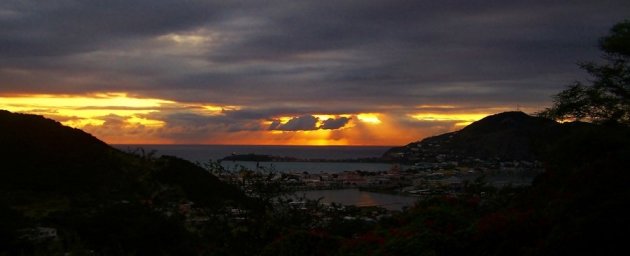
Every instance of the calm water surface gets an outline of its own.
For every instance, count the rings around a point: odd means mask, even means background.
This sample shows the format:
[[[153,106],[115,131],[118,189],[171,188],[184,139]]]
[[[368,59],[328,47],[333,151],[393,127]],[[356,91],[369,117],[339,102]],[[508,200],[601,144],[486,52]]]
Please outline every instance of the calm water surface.
[[[379,206],[391,210],[401,210],[405,207],[412,206],[417,201],[416,197],[386,194],[363,191],[356,189],[341,189],[337,190],[321,190],[301,191],[296,193],[296,196],[301,196],[303,195],[308,199],[316,200],[322,198],[322,203],[339,203],[344,205],[367,206]]]
[[[267,170],[272,170],[282,172],[298,172],[321,173],[325,172],[330,173],[338,173],[346,171],[354,171],[358,170],[363,171],[389,171],[393,166],[393,164],[381,163],[358,163],[336,162],[262,162],[258,163],[254,162],[225,161],[220,164],[230,171],[238,171],[242,167],[252,170],[256,170],[257,166],[267,168]]]
[[[305,159],[347,159],[358,158],[381,157],[391,146],[281,146],[259,145],[149,145],[133,144],[131,145],[114,145],[115,147],[125,151],[142,148],[146,151],[154,150],[161,155],[171,155],[180,157],[195,162],[206,162],[210,159],[217,160],[233,154],[262,154],[276,156],[291,157]]]
[[[283,146],[249,145],[114,145],[124,151],[132,151],[142,147],[146,152],[156,151],[157,155],[173,155],[193,162],[204,163],[210,160],[217,160],[233,154],[258,154],[305,159],[349,159],[379,157],[392,147],[386,146]],[[238,171],[242,167],[253,170],[260,167],[281,172],[303,172],[318,173],[322,172],[335,173],[358,170],[365,171],[386,171],[392,168],[392,164],[378,163],[301,162],[262,162],[257,164],[256,162],[225,161],[221,163],[228,171]]]
[[[142,148],[145,152],[156,151],[157,155],[173,155],[193,162],[204,163],[210,160],[217,160],[233,154],[260,154],[307,159],[347,159],[379,157],[392,147],[386,146],[262,146],[254,145],[250,146],[234,145],[114,145],[115,147],[124,151],[132,151]],[[368,206],[380,206],[390,210],[400,210],[404,207],[412,206],[417,198],[406,196],[385,194],[363,191],[356,189],[342,189],[340,190],[326,190],[300,191],[296,195],[303,195],[309,199],[316,199],[323,198],[322,203],[339,203],[345,205]],[[303,172],[318,173],[322,172],[335,173],[358,170],[365,171],[386,171],[392,168],[392,164],[379,163],[317,162],[262,162],[257,166],[283,172]],[[256,162],[223,161],[222,166],[231,171],[236,171],[243,167],[253,170],[257,168]]]

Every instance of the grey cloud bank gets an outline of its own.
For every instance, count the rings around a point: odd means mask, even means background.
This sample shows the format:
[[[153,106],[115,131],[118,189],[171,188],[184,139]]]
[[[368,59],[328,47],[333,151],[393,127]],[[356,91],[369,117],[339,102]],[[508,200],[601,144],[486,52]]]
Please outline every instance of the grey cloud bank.
[[[78,1],[25,1],[9,0],[0,4],[0,92],[79,93],[99,91],[124,91],[147,96],[186,102],[203,102],[250,107],[256,111],[248,113],[265,119],[280,112],[299,116],[310,113],[330,113],[337,109],[371,112],[391,108],[412,107],[419,104],[504,105],[518,104],[535,107],[548,102],[549,96],[570,82],[585,77],[574,63],[599,58],[596,42],[615,23],[629,16],[630,1],[426,1]],[[230,116],[247,115],[246,110]]]

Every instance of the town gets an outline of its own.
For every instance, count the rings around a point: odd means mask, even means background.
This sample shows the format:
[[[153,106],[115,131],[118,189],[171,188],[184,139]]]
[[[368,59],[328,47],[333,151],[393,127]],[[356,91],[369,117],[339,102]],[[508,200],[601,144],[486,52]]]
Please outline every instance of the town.
[[[311,172],[298,170],[286,172],[280,172],[257,164],[256,169],[252,170],[242,167],[237,171],[227,171],[223,168],[217,168],[217,163],[211,171],[223,181],[240,186],[244,192],[253,191],[251,186],[258,186],[260,182],[279,185],[286,191],[323,190],[349,189],[354,188],[368,191],[413,196],[442,195],[450,195],[455,196],[462,191],[466,183],[471,182],[476,179],[481,179],[489,185],[496,187],[511,186],[528,186],[536,175],[541,173],[544,169],[539,161],[518,160],[502,160],[498,158],[487,160],[469,157],[449,157],[445,155],[437,155],[434,162],[426,162],[420,161],[409,164],[392,163],[389,170],[375,171],[349,170],[341,172]]]

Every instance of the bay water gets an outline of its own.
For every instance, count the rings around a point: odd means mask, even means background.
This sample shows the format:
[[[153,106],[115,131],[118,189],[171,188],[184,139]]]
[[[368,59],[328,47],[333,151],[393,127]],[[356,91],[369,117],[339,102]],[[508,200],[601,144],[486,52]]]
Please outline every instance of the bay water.
[[[301,159],[321,159],[338,160],[379,157],[392,147],[386,146],[278,146],[256,145],[113,145],[118,149],[130,152],[137,152],[140,148],[146,152],[155,151],[156,155],[170,155],[182,158],[197,163],[205,163],[218,160],[236,154],[256,154],[283,157],[291,157]],[[389,171],[394,164],[382,163],[348,162],[270,162],[222,161],[221,165],[229,171],[237,171],[244,167],[250,169],[262,168],[282,172],[336,173],[347,171]],[[406,196],[385,194],[363,191],[356,189],[340,189],[338,190],[317,190],[296,192],[310,199],[317,199],[322,198],[322,203],[338,203],[346,205],[367,206],[380,206],[392,210],[399,210],[414,203],[417,198]]]
[[[125,151],[134,152],[141,148],[146,152],[155,151],[157,155],[170,155],[179,157],[195,163],[206,163],[211,160],[215,161],[236,154],[251,154],[268,155],[282,157],[291,157],[301,159],[321,159],[338,160],[379,157],[392,147],[386,146],[279,146],[257,145],[113,145],[119,149]],[[381,163],[349,162],[323,162],[319,161],[299,162],[267,162],[233,161],[223,161],[222,165],[229,171],[236,171],[243,167],[253,170],[260,167],[281,172],[301,172],[318,173],[322,172],[337,173],[348,171],[386,171],[392,168],[393,164]]]

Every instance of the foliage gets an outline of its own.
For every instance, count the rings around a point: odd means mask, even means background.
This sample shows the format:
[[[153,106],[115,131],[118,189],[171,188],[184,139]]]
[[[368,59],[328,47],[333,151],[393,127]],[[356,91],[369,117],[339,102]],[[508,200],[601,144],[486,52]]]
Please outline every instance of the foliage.
[[[121,152],[79,130],[63,126],[57,122],[38,116],[0,111],[0,186],[0,254],[63,254],[67,252],[86,252],[91,250],[101,254],[128,254],[151,255],[197,254],[198,237],[182,218],[189,212],[210,215],[220,209],[230,206],[247,206],[251,204],[248,198],[236,188],[222,182],[202,168],[184,160],[173,157],[156,158],[153,152],[145,153],[142,149],[135,154]],[[42,241],[25,236],[26,231],[44,227],[56,230],[59,237]]]
[[[601,64],[591,62],[580,64],[581,68],[587,71],[594,79],[587,84],[578,81],[555,96],[553,106],[540,113],[543,116],[555,119],[565,119],[588,120],[599,123],[618,123],[630,126],[630,21],[625,21],[615,25],[611,30],[609,35],[602,38],[599,43],[599,47],[604,53],[604,58],[605,63]]]
[[[25,225],[26,220],[20,213],[0,203],[0,252],[7,251],[15,253],[15,248],[18,243],[18,239],[15,239],[19,236],[18,231],[21,227]]]
[[[86,245],[94,250],[107,255],[122,255],[126,254],[147,255],[195,255],[194,246],[195,239],[193,235],[185,229],[181,218],[176,215],[169,217],[138,204],[132,203],[119,203],[102,208],[93,213],[85,213],[73,216],[59,216],[59,223],[76,231]]]
[[[118,153],[109,155],[116,164],[111,166],[126,174],[124,183],[136,184],[109,197],[94,197],[90,191],[81,189],[82,195],[70,195],[64,192],[54,196],[25,191],[8,190],[0,208],[1,253],[18,254],[38,254],[87,253],[94,251],[100,254],[172,255],[460,255],[564,255],[572,253],[611,253],[619,249],[617,240],[630,226],[630,204],[630,194],[625,187],[630,181],[630,174],[623,169],[630,164],[627,156],[630,152],[630,131],[623,127],[574,123],[562,125],[563,129],[555,138],[542,146],[548,169],[530,188],[495,188],[488,186],[482,178],[467,183],[462,195],[434,197],[420,202],[406,211],[376,220],[373,213],[383,214],[382,210],[321,204],[320,200],[283,199],[274,181],[282,177],[269,170],[241,170],[239,184],[254,197],[244,197],[237,189],[219,181],[210,173],[223,174],[220,165],[208,164],[206,169],[174,157],[155,157],[151,154],[134,155]],[[59,232],[61,240],[31,241],[20,239],[20,229],[35,226],[56,227]],[[181,203],[194,201],[193,213],[181,212]],[[232,199],[233,203],[220,200],[217,194]],[[49,209],[38,214],[32,214],[38,208]],[[80,168],[91,167],[86,162]],[[200,218],[199,222],[190,220]]]
[[[281,196],[288,192],[281,182],[284,177],[273,170],[241,170],[226,183],[216,178],[227,173],[219,163],[211,162],[202,167],[175,157],[156,157],[154,152],[123,153],[110,147],[87,134],[40,117],[0,111],[0,188],[0,255],[96,254],[102,255],[409,255],[516,255],[623,254],[625,233],[630,227],[630,173],[626,170],[630,163],[630,129],[625,126],[605,126],[575,122],[563,124],[531,147],[542,155],[547,169],[529,188],[492,188],[481,178],[465,184],[464,192],[456,196],[429,197],[405,211],[388,215],[381,209],[323,205],[320,200],[288,199]],[[580,83],[558,94],[555,105],[543,114],[557,118],[584,118],[599,122],[628,123],[628,44],[630,21],[614,26],[610,35],[602,39],[601,48],[606,54],[607,65],[589,63],[582,66],[596,78],[589,87]],[[55,228],[59,234],[58,238],[38,240],[24,236],[24,231],[37,227]],[[499,122],[516,127],[524,123]],[[483,126],[473,126],[468,130],[480,130]],[[513,133],[498,138],[513,137]]]
[[[212,175],[207,171],[188,161],[172,156],[162,156],[155,161],[156,169],[154,173],[156,180],[162,184],[179,187],[184,192],[186,198],[204,207],[209,207],[220,208],[227,198],[232,199],[237,202],[247,203],[247,199],[236,187],[220,182],[218,178]],[[217,196],[209,196],[212,195],[222,195],[221,197]]]
[[[262,250],[262,255],[277,255],[281,256],[288,255],[329,255],[333,253],[335,248],[338,246],[338,240],[323,232],[298,230],[289,232],[268,245]]]

